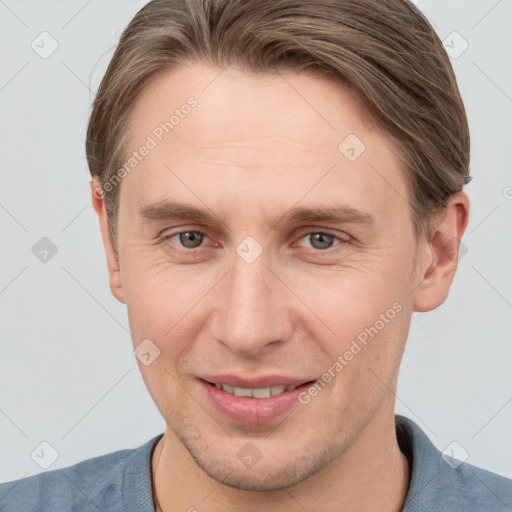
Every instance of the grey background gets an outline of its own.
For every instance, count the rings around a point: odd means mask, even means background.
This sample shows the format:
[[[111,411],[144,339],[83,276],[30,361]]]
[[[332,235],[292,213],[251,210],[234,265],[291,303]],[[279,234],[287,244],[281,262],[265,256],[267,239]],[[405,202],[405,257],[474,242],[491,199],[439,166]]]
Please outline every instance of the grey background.
[[[0,78],[1,125],[1,171],[0,204],[1,237],[0,312],[2,325],[0,367],[0,483],[41,472],[45,464],[54,469],[115,450],[136,447],[164,430],[164,422],[145,388],[133,355],[126,311],[110,294],[104,253],[97,222],[90,200],[84,141],[90,104],[122,29],[145,2],[120,0],[51,2],[0,0],[1,73]],[[415,315],[403,362],[397,394],[397,411],[417,421],[436,445],[476,465],[512,477],[512,287],[511,248],[512,216],[512,133],[511,0],[448,1],[424,0],[416,2],[457,57],[452,59],[468,114],[472,138],[472,183],[466,188],[472,202],[471,221],[464,240],[465,249],[449,300],[435,312]],[[45,263],[37,257],[46,236],[58,251],[47,253]],[[53,37],[59,44],[55,52],[43,59],[30,45],[39,45],[38,51],[50,51]]]

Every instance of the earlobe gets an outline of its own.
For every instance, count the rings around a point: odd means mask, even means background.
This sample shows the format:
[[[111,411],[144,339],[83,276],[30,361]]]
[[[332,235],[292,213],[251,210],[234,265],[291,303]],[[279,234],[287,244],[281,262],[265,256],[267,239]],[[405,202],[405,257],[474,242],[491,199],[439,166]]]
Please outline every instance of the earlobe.
[[[469,213],[469,200],[466,194],[462,191],[451,196],[443,212],[435,222],[434,233],[430,240],[426,241],[431,254],[431,260],[425,263],[427,257],[423,257],[422,268],[420,267],[421,280],[416,289],[413,310],[417,312],[423,312],[430,311],[440,306],[447,298],[458,264],[462,237],[467,226]]]
[[[98,217],[100,228],[102,238],[106,254],[108,272],[109,276],[109,285],[112,293],[120,302],[125,303],[124,291],[122,283],[119,261],[119,256],[115,248],[110,232],[108,224],[108,219],[103,199],[101,183],[98,178],[93,178],[90,183],[91,189],[91,198],[94,209]]]

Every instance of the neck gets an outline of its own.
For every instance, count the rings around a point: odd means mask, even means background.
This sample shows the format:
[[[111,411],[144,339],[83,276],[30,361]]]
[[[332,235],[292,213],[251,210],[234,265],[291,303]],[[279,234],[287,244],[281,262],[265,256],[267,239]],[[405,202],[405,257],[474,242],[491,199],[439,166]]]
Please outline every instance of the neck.
[[[348,450],[309,478],[286,489],[259,492],[237,489],[222,484],[209,477],[196,463],[181,442],[168,427],[155,449],[152,461],[152,480],[157,512],[172,512],[180,510],[208,510],[212,512],[240,509],[248,512],[259,511],[263,508],[270,511],[277,510],[298,511],[318,509],[329,511],[349,510],[353,512],[365,511],[396,512],[401,510],[407,494],[410,478],[410,468],[407,460],[398,447],[395,430],[394,415],[389,413],[385,422],[377,414],[361,433]]]

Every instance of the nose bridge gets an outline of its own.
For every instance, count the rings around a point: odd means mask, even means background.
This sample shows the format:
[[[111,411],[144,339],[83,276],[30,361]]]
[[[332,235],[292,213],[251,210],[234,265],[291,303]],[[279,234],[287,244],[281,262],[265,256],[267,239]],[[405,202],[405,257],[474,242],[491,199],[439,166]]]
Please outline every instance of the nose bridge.
[[[287,327],[288,323],[284,317],[285,312],[283,292],[276,278],[267,266],[269,261],[265,254],[261,254],[253,260],[244,259],[243,249],[248,249],[242,242],[237,249],[233,262],[232,270],[227,274],[227,280],[220,291],[216,313],[218,315],[217,330],[214,334],[215,338],[228,346],[234,351],[248,355],[256,353],[270,343],[284,340],[289,334]]]

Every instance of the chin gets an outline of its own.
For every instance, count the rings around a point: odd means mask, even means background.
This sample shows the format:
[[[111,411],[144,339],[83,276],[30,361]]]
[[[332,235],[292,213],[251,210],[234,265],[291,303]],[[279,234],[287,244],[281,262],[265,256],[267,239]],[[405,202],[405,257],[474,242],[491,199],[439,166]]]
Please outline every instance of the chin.
[[[224,449],[219,453],[206,453],[193,442],[184,442],[185,446],[198,466],[211,478],[219,483],[232,488],[249,491],[275,491],[291,487],[302,482],[322,469],[338,456],[331,445],[323,446],[309,444],[307,448],[299,447],[297,443],[281,444],[281,449],[270,454],[261,453],[261,459],[249,467],[245,466],[236,454],[230,455]]]
[[[257,469],[253,468],[241,470],[237,467],[227,471],[219,471],[217,467],[212,467],[200,466],[209,477],[222,484],[229,487],[241,490],[250,491],[275,491],[287,488],[299,483],[307,478],[310,474],[301,474],[302,472],[291,465],[286,468],[279,468],[262,466]]]

